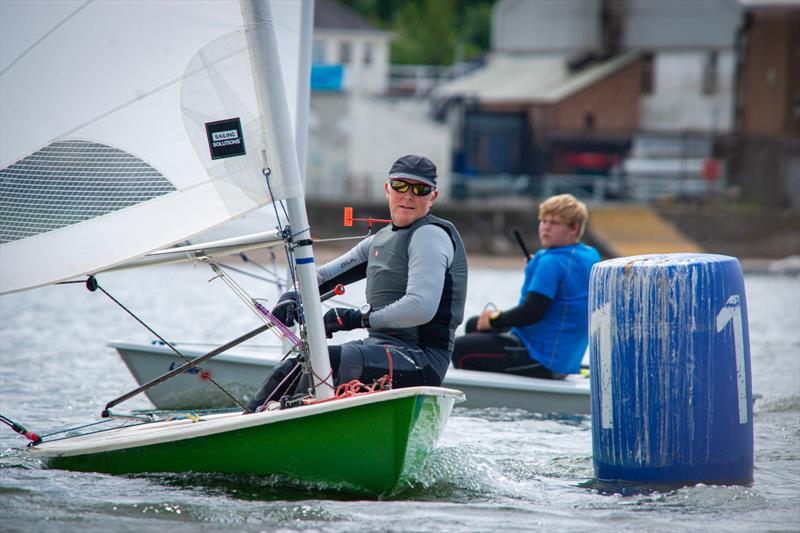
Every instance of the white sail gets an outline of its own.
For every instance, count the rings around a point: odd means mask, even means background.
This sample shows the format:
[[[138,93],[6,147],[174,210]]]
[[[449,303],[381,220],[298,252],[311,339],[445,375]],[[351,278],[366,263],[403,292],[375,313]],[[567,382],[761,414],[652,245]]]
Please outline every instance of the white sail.
[[[0,1],[0,233],[0,293],[14,292],[98,271],[182,240],[267,204],[271,199],[261,171],[274,157],[265,145],[241,12],[237,1],[14,1]],[[300,3],[276,1],[272,4],[287,95],[296,95]],[[271,178],[276,197],[292,197],[296,183],[287,188],[279,174]],[[226,148],[240,149],[243,141],[244,153],[225,154]]]

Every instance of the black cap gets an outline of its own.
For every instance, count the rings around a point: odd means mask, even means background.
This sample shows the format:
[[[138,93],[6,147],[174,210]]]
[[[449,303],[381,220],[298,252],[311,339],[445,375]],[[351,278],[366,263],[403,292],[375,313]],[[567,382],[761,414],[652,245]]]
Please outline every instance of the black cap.
[[[401,157],[393,164],[389,172],[389,179],[400,179],[404,178],[418,181],[434,187],[436,187],[437,170],[435,164],[429,159],[423,156],[409,154]]]

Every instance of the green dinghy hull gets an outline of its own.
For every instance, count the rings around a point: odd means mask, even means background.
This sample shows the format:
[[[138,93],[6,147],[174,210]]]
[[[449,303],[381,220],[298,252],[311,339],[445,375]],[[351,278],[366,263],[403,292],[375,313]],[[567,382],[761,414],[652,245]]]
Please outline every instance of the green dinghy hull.
[[[123,474],[166,472],[189,472],[246,473],[256,475],[282,475],[298,480],[322,483],[327,486],[378,495],[392,492],[421,469],[434,446],[456,401],[463,401],[463,393],[450,389],[430,387],[417,387],[376,393],[285,410],[244,415],[237,413],[211,415],[194,422],[186,419],[145,424],[42,443],[30,448],[30,454],[44,461],[49,467],[66,470]]]

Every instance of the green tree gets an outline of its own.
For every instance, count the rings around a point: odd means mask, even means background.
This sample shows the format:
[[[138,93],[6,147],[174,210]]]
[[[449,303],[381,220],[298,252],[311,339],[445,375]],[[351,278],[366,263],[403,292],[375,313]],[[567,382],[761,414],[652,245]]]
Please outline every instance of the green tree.
[[[396,35],[392,47],[392,63],[446,65],[457,61],[470,60],[487,51],[490,46],[490,31],[491,9],[496,0],[343,0],[378,27],[392,32]]]

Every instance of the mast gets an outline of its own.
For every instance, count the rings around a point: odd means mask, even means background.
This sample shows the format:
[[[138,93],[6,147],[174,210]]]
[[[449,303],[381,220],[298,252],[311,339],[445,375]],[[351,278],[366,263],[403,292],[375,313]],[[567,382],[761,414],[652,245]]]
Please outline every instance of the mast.
[[[310,97],[312,53],[315,0],[306,0],[301,3],[300,47],[299,54],[295,133],[297,154],[301,178],[305,186],[306,178],[308,132],[308,119],[310,103]]]
[[[240,0],[242,15],[248,29],[247,38],[256,85],[256,93],[263,122],[262,129],[272,156],[268,161],[264,153],[265,164],[289,185],[286,201],[290,225],[298,246],[294,249],[295,265],[304,309],[308,347],[315,393],[317,399],[325,399],[333,396],[332,375],[322,319],[322,311],[300,170],[292,132],[288,106],[281,70],[273,19],[268,0]]]

